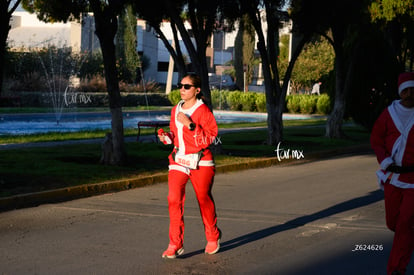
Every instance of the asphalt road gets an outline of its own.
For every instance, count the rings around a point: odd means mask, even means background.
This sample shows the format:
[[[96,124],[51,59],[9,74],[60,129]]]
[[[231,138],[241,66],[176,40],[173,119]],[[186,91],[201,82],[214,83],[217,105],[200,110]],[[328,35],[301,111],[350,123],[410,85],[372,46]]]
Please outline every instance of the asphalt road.
[[[350,155],[297,165],[254,169],[217,175],[213,192],[217,207],[219,226],[223,232],[222,247],[217,255],[204,255],[205,239],[201,220],[191,184],[187,185],[185,213],[185,252],[182,258],[171,260],[162,259],[161,254],[168,244],[168,230],[167,185],[163,183],[136,189],[55,204],[51,204],[0,213],[0,274],[293,274],[330,274],[385,274],[386,264],[392,241],[392,233],[385,227],[382,191],[378,190],[375,175],[377,165],[374,155]],[[413,274],[414,268],[411,263],[408,274]]]

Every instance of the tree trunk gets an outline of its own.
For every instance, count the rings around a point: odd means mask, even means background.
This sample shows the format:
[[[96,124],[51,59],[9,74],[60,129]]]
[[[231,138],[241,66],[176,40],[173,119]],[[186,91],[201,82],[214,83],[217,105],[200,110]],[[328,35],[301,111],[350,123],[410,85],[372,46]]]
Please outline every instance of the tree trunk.
[[[211,92],[209,83],[209,79],[207,65],[205,61],[207,59],[204,57],[200,67],[197,71],[200,73],[198,73],[201,77],[202,84],[201,87],[202,93],[206,100],[207,101],[206,104],[210,109],[212,112],[213,110],[211,95]]]
[[[330,138],[342,138],[346,137],[346,136],[342,129],[343,121],[345,115],[346,109],[346,102],[349,97],[351,84],[354,78],[355,72],[355,68],[360,60],[358,60],[358,50],[361,46],[360,40],[357,40],[353,45],[351,53],[348,57],[345,63],[345,56],[342,50],[336,50],[336,64],[338,65],[336,68],[336,84],[335,97],[334,108],[331,114],[328,119],[326,127],[326,136]]]
[[[266,40],[264,35],[260,16],[257,16],[254,10],[248,9],[247,11],[256,32],[258,38],[257,47],[261,57],[265,90],[267,115],[268,133],[267,144],[271,145],[275,145],[282,141],[283,137],[283,125],[281,112],[278,107],[279,105],[277,100],[281,98],[277,94],[280,89],[278,90],[278,75],[275,75],[272,69],[278,70],[274,67],[270,56],[271,52],[266,49],[272,46],[266,44]],[[273,44],[274,28],[269,27],[267,41],[273,45],[278,46]]]
[[[6,48],[6,41],[8,36],[9,30],[8,20],[6,20],[2,18],[0,21],[0,96],[2,95],[3,89],[4,69],[5,60]]]
[[[272,75],[270,67],[267,61],[267,58],[263,58],[262,54],[262,62],[265,85],[266,107],[268,116],[267,120],[268,126],[268,135],[267,144],[271,145],[275,145],[282,141],[283,137],[283,125],[282,116],[283,110],[280,109],[277,98],[277,91],[276,82],[272,80]],[[263,49],[258,51],[266,51],[262,43],[258,43],[258,47]]]
[[[329,116],[326,126],[326,137],[333,138],[343,138],[344,136],[342,129],[343,120],[345,112],[345,94],[344,90],[345,68],[344,55],[342,47],[338,47],[335,51],[336,55],[336,61],[335,66],[336,74],[335,79],[336,83],[335,88],[335,97],[333,110]]]
[[[111,124],[112,128],[113,157],[112,160],[110,164],[121,165],[121,164],[125,163],[126,158],[126,154],[124,146],[124,138],[123,119],[122,110],[121,106],[116,108],[110,108],[112,120]]]
[[[335,99],[334,108],[329,117],[326,126],[326,136],[330,138],[343,138],[344,134],[342,130],[342,126],[345,106],[343,93],[338,90],[336,90],[336,97]]]
[[[243,8],[249,16],[258,37],[257,48],[260,53],[262,63],[266,100],[268,131],[268,136],[267,143],[270,145],[276,145],[283,141],[283,114],[288,86],[289,80],[292,73],[293,67],[309,36],[295,36],[297,40],[292,48],[293,52],[291,56],[291,59],[283,79],[283,85],[280,84],[279,73],[277,63],[277,53],[279,50],[279,32],[278,28],[279,24],[275,24],[275,22],[280,22],[280,18],[277,12],[277,4],[270,2],[265,2],[267,26],[267,47],[262,24],[261,12],[251,6],[252,2],[248,1],[243,1]]]
[[[212,22],[203,20],[197,21],[194,7],[190,7],[190,16],[189,16],[196,46],[194,45],[191,37],[180,15],[170,1],[166,1],[166,8],[168,9],[171,16],[171,21],[175,23],[176,27],[182,38],[182,40],[186,48],[192,62],[193,69],[200,77],[202,82],[201,89],[204,97],[206,98],[208,107],[212,110],[211,93],[209,86],[208,71],[206,60],[206,48],[208,44],[208,39],[211,34]]]
[[[100,7],[100,1],[91,1],[93,11],[95,20],[96,32],[100,42],[104,62],[105,76],[109,98],[109,102],[112,121],[111,120],[112,134],[112,157],[106,164],[122,165],[126,159],[126,154],[124,146],[124,135],[122,109],[121,98],[117,75],[115,49],[114,40],[117,30],[117,18],[113,11],[108,7],[103,10]]]
[[[9,33],[10,27],[9,23],[10,21],[10,15],[8,12],[8,5],[4,4],[0,5],[1,9],[0,10],[1,17],[0,18],[0,97],[2,94],[3,89],[4,69],[5,59],[7,38]]]
[[[21,0],[9,1],[3,1],[0,5],[0,97],[3,91],[4,69],[5,59],[7,40],[10,29],[10,20],[12,15],[17,8],[20,4]]]
[[[282,142],[283,138],[283,122],[282,118],[283,114],[280,109],[281,108],[277,108],[276,104],[268,102],[267,101],[266,107],[267,105],[267,112],[268,116],[267,120],[268,128],[268,137],[267,144],[270,145],[276,145],[281,142]]]
[[[169,41],[165,35],[161,30],[160,26],[158,25],[151,25],[159,36],[159,37],[170,54],[174,61],[174,65],[178,71],[178,79],[181,80],[181,79],[187,72],[187,70],[183,56],[184,56],[181,49],[178,38],[177,30],[174,24],[172,23],[175,21],[171,21],[171,29],[173,33],[174,39],[174,47],[171,45]]]

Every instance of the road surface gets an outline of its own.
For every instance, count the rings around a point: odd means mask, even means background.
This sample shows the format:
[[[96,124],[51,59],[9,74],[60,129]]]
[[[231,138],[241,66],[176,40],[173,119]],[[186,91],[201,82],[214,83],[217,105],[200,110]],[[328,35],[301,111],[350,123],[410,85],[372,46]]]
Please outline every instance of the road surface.
[[[378,166],[373,154],[350,155],[291,166],[278,166],[221,174],[216,176],[213,192],[217,208],[219,226],[223,232],[221,250],[216,255],[205,255],[203,251],[206,243],[201,220],[191,184],[187,185],[185,212],[185,252],[182,258],[171,260],[162,259],[161,255],[168,245],[168,230],[167,185],[163,183],[136,189],[55,204],[51,204],[0,213],[0,274],[289,274],[320,275],[385,274],[386,264],[392,241],[392,233],[385,227],[382,191],[377,188],[375,172]],[[412,263],[408,272],[414,272]]]

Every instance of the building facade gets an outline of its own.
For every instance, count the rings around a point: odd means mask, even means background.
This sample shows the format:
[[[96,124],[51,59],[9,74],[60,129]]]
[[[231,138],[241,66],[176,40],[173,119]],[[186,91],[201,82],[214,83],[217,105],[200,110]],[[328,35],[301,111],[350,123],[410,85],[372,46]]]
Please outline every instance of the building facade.
[[[82,23],[77,22],[59,23],[45,23],[37,19],[36,14],[31,14],[25,11],[16,11],[12,17],[8,41],[9,48],[16,51],[38,49],[52,46],[61,47],[71,47],[72,51],[77,52],[91,52],[100,50],[99,40],[94,33],[95,29],[93,15],[89,14],[82,18]],[[145,56],[149,61],[149,65],[143,73],[144,80],[150,80],[155,81],[161,84],[165,84],[170,77],[172,83],[177,83],[178,79],[178,74],[172,71],[172,60],[168,51],[161,40],[151,27],[143,20],[137,19],[137,50],[140,56]],[[229,61],[233,60],[233,51],[237,29],[230,32],[217,32],[213,34],[210,48],[207,49],[207,56],[209,68],[211,74],[221,74],[226,67],[225,66]],[[162,22],[161,29],[171,44],[173,38],[173,34],[169,22]],[[186,60],[189,60],[188,54],[185,45],[179,37],[181,49]],[[187,23],[187,28],[191,30],[191,26]],[[260,74],[255,78],[260,80]],[[285,34],[289,29],[285,28]]]

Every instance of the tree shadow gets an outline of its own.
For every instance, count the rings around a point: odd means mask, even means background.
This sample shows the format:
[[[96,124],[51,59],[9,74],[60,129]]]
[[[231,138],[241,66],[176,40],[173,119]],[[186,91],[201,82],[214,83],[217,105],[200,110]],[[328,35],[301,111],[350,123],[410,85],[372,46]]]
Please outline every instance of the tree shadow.
[[[221,243],[220,252],[223,252],[267,237],[278,233],[300,227],[311,222],[343,212],[365,206],[379,201],[383,199],[383,190],[377,190],[367,194],[367,195],[352,199],[335,205],[312,214],[299,217],[278,225],[273,226],[247,234],[241,236]],[[204,253],[204,250],[199,250],[183,255],[182,258],[187,258]]]

